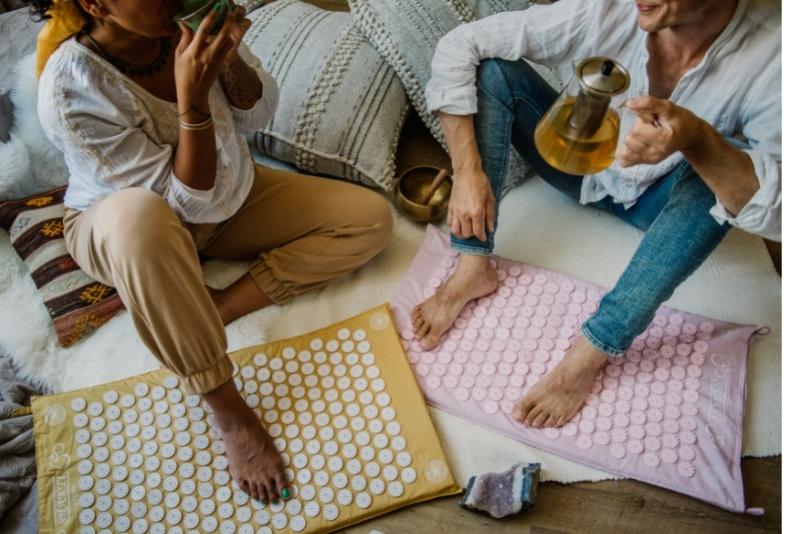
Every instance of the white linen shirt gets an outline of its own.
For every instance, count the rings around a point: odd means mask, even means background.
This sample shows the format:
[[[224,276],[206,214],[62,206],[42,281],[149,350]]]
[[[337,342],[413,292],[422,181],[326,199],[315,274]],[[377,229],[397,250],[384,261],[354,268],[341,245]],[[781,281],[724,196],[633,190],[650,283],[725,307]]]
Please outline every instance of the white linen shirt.
[[[780,241],[781,233],[781,12],[774,0],[740,0],[732,20],[711,46],[702,61],[683,75],[670,96],[672,102],[688,109],[709,123],[733,144],[744,150],[751,159],[760,188],[735,218],[718,199],[709,213],[721,224],[726,221],[746,231]],[[573,60],[599,55],[615,58],[629,70],[631,81],[627,97],[649,94],[647,33],[638,27],[638,11],[634,0],[560,0],[554,4],[533,6],[524,11],[500,13],[456,28],[439,41],[432,63],[432,77],[426,88],[427,109],[457,115],[471,115],[477,112],[476,69],[481,60],[491,58],[514,60],[525,58],[555,69],[564,85],[573,77]],[[591,203],[609,196],[627,208],[651,185],[683,161],[682,153],[675,153],[658,164],[641,164],[624,169],[615,162],[606,170],[584,177],[580,203]],[[625,112],[622,116],[619,140],[623,140],[634,119],[633,113]]]
[[[229,218],[241,207],[252,187],[254,176],[254,166],[244,134],[264,128],[277,107],[277,84],[271,76],[264,72],[255,56],[242,43],[239,49],[240,56],[256,70],[263,85],[261,99],[249,110],[237,109],[229,103],[219,81],[215,82],[209,94],[209,104],[214,123],[217,157],[215,182],[210,190],[198,190],[187,186],[175,176],[172,169],[174,150],[178,142],[178,112],[176,104],[159,98],[129,79],[104,59],[80,43],[73,37],[62,44],[49,59],[39,81],[38,112],[43,129],[50,141],[64,154],[69,173],[69,180],[64,202],[67,207],[83,211],[96,202],[118,190],[133,187],[145,188],[162,196],[185,223],[217,223]]]

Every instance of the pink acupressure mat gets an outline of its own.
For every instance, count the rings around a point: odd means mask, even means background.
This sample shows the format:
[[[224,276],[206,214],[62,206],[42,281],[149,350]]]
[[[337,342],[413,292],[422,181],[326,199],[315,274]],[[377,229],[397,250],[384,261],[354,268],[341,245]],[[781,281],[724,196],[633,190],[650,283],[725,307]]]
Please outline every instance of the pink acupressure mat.
[[[528,444],[613,473],[677,491],[733,511],[758,513],[757,509],[746,510],[740,464],[745,390],[746,361],[750,340],[758,328],[709,319],[665,307],[660,308],[654,320],[623,357],[612,358],[595,383],[588,400],[576,417],[561,429],[534,429],[517,424],[510,416],[514,402],[561,360],[579,332],[580,325],[596,310],[605,289],[575,278],[522,263],[497,258],[500,287],[496,292],[468,305],[436,349],[426,353],[414,339],[409,316],[414,306],[432,294],[454,270],[457,258],[444,234],[431,226],[392,304],[402,342],[429,404]]]

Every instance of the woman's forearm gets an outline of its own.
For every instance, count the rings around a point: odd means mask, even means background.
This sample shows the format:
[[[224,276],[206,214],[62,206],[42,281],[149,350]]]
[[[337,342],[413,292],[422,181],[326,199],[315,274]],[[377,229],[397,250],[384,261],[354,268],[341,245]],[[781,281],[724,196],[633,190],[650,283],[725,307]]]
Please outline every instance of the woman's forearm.
[[[197,130],[180,127],[178,144],[176,148],[173,163],[173,172],[178,179],[188,187],[199,190],[210,190],[214,185],[216,174],[216,142],[214,134],[213,122],[206,128]],[[180,121],[191,124],[201,124],[211,117],[207,101],[183,106],[179,100]]]
[[[261,97],[262,93],[262,83],[256,71],[251,67],[237,54],[234,61],[224,66],[221,72],[220,78],[223,89],[231,105],[239,109],[246,110],[252,108]]]

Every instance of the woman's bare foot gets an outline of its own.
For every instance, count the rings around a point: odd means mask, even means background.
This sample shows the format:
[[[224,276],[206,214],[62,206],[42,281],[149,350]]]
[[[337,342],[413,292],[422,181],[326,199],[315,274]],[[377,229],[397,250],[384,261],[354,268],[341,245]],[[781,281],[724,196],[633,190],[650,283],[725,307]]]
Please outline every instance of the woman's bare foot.
[[[497,274],[488,257],[480,256],[461,255],[455,272],[435,294],[424,302],[414,308],[412,312],[412,323],[415,335],[423,349],[430,350],[437,346],[441,337],[452,325],[465,305],[472,300],[486,295],[495,291],[498,285]]]
[[[528,390],[524,397],[514,405],[512,416],[517,422],[538,428],[545,427],[558,427],[567,423],[579,410],[588,396],[598,372],[608,362],[608,355],[595,348],[581,335],[573,347],[569,350],[561,362]]]
[[[223,438],[230,471],[233,478],[241,488],[253,497],[265,503],[290,497],[290,485],[287,480],[282,458],[256,416],[243,400],[231,380],[211,392],[203,395],[204,400],[210,405]]]

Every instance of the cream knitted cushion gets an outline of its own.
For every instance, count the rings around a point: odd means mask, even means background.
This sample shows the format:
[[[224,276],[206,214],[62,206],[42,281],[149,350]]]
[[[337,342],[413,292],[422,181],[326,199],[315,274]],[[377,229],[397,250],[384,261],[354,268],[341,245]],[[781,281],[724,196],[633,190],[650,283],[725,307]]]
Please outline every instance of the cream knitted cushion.
[[[297,0],[279,0],[258,9],[249,15],[254,23],[244,38],[248,46],[277,81],[280,89],[280,101],[275,117],[254,138],[256,149],[272,157],[292,164],[302,171],[339,177],[389,190],[393,187],[395,176],[394,157],[400,131],[408,109],[408,102],[402,85],[393,71],[358,29],[349,13],[326,11]]]
[[[437,43],[445,34],[459,25],[504,11],[524,10],[536,1],[524,0],[348,0],[357,25],[395,71],[404,86],[412,104],[436,139],[447,149],[439,122],[435,115],[427,111],[424,92],[431,75],[431,62]],[[516,151],[512,151],[509,171],[512,184],[524,176],[527,166]],[[549,82],[558,88],[559,80],[551,70],[538,65],[533,67]]]

